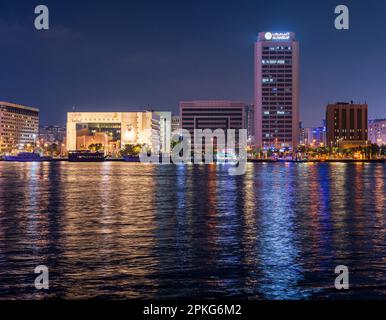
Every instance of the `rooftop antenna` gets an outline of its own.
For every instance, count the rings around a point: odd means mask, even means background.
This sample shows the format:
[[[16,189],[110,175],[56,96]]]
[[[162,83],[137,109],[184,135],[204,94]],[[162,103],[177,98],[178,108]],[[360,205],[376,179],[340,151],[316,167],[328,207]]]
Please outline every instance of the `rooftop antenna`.
[[[73,113],[74,112],[76,111],[76,107],[74,105],[72,108]]]

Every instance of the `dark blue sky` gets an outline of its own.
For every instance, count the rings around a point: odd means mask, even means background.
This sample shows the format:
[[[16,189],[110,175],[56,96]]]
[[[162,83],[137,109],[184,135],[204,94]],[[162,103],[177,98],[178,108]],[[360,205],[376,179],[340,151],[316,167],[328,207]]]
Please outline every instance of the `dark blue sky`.
[[[65,124],[66,113],[74,106],[80,111],[107,111],[137,110],[149,104],[153,109],[177,111],[178,101],[193,99],[229,99],[253,101],[253,45],[259,31],[295,31],[301,46],[301,119],[305,125],[319,125],[324,117],[325,105],[330,102],[355,100],[368,102],[370,117],[386,117],[386,3],[380,0],[348,1],[315,0],[311,1],[207,0],[101,0],[97,1],[81,0],[32,1],[28,0],[0,1],[1,76],[0,83],[0,99],[40,107],[42,124]],[[34,6],[45,3],[50,8],[51,30],[41,32],[34,30]],[[350,7],[350,31],[337,31],[334,27],[334,7],[343,3]]]

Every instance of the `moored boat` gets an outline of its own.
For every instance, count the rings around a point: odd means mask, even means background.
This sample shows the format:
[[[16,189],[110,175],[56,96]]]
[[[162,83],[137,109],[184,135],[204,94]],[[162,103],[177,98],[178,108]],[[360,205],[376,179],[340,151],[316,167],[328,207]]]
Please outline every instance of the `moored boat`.
[[[138,163],[140,162],[140,157],[138,156],[128,155],[124,155],[123,158],[125,162]]]
[[[38,153],[34,152],[22,152],[15,156],[4,156],[3,159],[4,161],[15,162],[41,162],[52,161],[52,157],[42,156]]]
[[[68,161],[71,162],[104,162],[106,159],[105,154],[101,152],[81,151],[73,151],[68,153]]]

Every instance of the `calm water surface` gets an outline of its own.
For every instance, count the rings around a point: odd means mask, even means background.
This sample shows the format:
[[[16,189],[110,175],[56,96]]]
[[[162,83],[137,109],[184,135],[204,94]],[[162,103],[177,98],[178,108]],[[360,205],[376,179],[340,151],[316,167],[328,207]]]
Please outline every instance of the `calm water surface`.
[[[84,164],[58,163],[34,164],[0,163],[0,299],[31,299],[54,298],[78,299],[91,298],[119,299],[136,298],[213,298],[224,297],[245,299],[386,298],[386,247],[385,243],[386,195],[386,165],[380,164],[249,164],[247,173],[243,176],[230,177],[225,166],[156,166],[122,163]],[[351,290],[343,293],[334,289],[334,268],[339,265],[347,265],[350,269]],[[34,290],[34,268],[39,265],[48,265],[50,272],[50,290],[44,293]]]

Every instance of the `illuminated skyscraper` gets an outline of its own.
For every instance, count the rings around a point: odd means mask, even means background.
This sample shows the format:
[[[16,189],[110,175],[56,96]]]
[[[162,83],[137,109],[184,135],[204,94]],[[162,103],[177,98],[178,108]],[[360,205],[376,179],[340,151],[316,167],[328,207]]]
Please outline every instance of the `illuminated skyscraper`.
[[[292,149],[297,147],[299,134],[299,45],[295,38],[295,34],[291,32],[279,33],[264,32],[259,33],[258,40],[255,45],[255,138],[255,143],[257,147],[285,149],[286,148]]]
[[[39,109],[12,103],[0,101],[0,153],[9,152],[13,151],[15,149],[23,150],[29,145],[34,147],[39,131]]]

